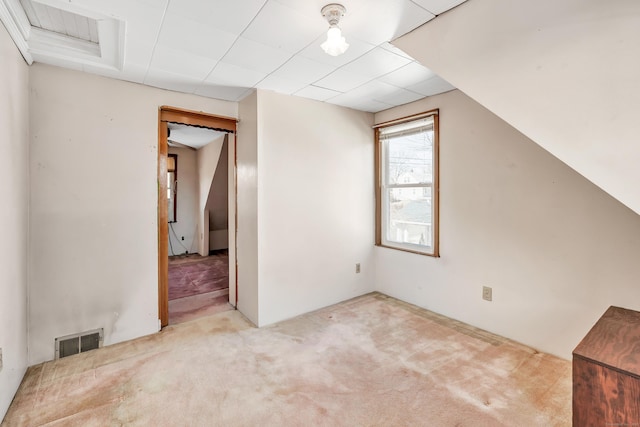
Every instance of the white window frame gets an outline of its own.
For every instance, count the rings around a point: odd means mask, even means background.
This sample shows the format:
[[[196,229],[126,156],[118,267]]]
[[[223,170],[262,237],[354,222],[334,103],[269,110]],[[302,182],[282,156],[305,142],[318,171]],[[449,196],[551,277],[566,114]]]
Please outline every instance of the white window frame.
[[[431,110],[426,112],[408,117],[379,124],[375,126],[376,188],[376,245],[430,256],[439,257],[439,131],[438,126],[439,110]],[[389,184],[387,177],[387,169],[388,147],[380,136],[386,128],[425,119],[426,118],[433,118],[433,174],[431,182],[409,184],[403,183]],[[407,242],[400,242],[388,239],[388,223],[390,202],[389,195],[391,189],[404,189],[402,188],[423,190],[431,187],[431,246]]]

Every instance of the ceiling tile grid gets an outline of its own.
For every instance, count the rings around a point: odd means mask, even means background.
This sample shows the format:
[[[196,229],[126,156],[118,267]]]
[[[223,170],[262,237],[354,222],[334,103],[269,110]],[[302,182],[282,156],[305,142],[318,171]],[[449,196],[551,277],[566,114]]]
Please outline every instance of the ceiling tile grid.
[[[350,47],[343,55],[332,57],[323,52],[320,46],[326,38],[328,24],[320,13],[321,8],[332,0],[157,0],[74,0],[74,10],[80,17],[56,22],[55,28],[86,39],[87,33],[82,17],[84,9],[87,16],[98,13],[122,20],[127,25],[124,33],[125,59],[121,68],[85,64],[77,58],[63,59],[38,52],[37,61],[176,91],[233,101],[239,101],[257,88],[266,89],[366,111],[375,112],[453,89],[452,86],[390,43],[394,39],[430,21],[465,0],[341,0],[347,11],[339,24]],[[43,3],[50,7],[62,6],[69,0],[29,0],[37,10]]]

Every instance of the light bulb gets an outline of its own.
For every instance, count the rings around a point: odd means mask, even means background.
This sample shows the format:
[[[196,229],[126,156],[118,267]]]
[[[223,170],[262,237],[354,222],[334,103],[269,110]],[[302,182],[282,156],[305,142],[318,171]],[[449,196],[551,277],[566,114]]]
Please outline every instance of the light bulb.
[[[342,54],[348,49],[349,45],[343,36],[339,27],[332,25],[329,29],[327,33],[327,39],[321,46],[324,51],[328,54],[332,56],[337,56]]]

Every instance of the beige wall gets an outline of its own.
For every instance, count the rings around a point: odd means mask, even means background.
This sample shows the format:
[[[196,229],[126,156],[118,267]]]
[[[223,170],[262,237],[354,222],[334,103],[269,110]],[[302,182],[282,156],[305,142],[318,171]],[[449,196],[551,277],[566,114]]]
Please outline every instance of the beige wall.
[[[207,207],[207,203],[211,186],[220,157],[225,136],[222,135],[197,151],[198,192],[198,201],[199,205],[198,220],[199,253],[203,256],[207,256],[209,252],[209,212]]]
[[[178,155],[177,189],[177,222],[171,224],[173,231],[169,228],[169,239],[171,243],[169,247],[169,255],[178,255],[186,252],[193,253],[198,252],[198,199],[199,195],[198,188],[197,161],[196,151],[188,148],[169,147],[169,153]],[[184,240],[180,239],[184,236]]]
[[[259,324],[258,313],[258,151],[258,130],[259,122],[258,118],[257,91],[239,102],[238,109],[239,124],[236,143],[237,193],[237,258],[238,270],[237,274],[238,288],[238,303],[237,308],[250,320],[255,324]],[[229,286],[234,286],[231,280]]]
[[[640,193],[635,184],[640,182],[640,145],[638,141],[638,117],[640,113],[640,53],[640,2],[636,0],[601,1],[597,0],[470,0],[394,42],[399,47],[527,136],[632,209],[640,214]]]
[[[229,245],[228,225],[229,209],[228,195],[229,193],[229,143],[233,142],[227,138],[223,144],[219,159],[211,185],[207,202],[207,209],[209,212],[209,222],[208,226],[209,236],[209,250],[228,249]]]
[[[323,307],[373,290],[374,193],[373,186],[373,115],[316,101],[258,90],[258,224],[260,325],[269,324]],[[355,274],[355,263],[361,263],[362,273]]]
[[[640,310],[640,289],[637,285],[640,272],[640,217],[460,91],[454,91],[376,114],[377,123],[435,108],[440,108],[441,206],[441,258],[426,257],[383,248],[375,248],[376,288],[380,291],[437,312],[516,340],[538,349],[568,358],[575,346],[610,304]],[[493,302],[482,301],[481,294],[482,285],[493,287]]]
[[[237,104],[162,90],[44,65],[36,64],[30,69],[31,154],[30,267],[30,350],[29,361],[34,364],[54,357],[54,337],[101,327],[105,328],[105,346],[158,331],[157,294],[157,136],[158,106],[167,105],[232,117],[237,116]]]
[[[1,119],[0,134],[0,223],[3,244],[0,247],[0,257],[2,261],[0,271],[0,346],[3,362],[0,371],[0,419],[1,421],[21,381],[27,366],[27,257],[28,235],[28,196],[29,176],[28,169],[29,101],[28,93],[29,69],[3,26],[0,23],[0,115]]]

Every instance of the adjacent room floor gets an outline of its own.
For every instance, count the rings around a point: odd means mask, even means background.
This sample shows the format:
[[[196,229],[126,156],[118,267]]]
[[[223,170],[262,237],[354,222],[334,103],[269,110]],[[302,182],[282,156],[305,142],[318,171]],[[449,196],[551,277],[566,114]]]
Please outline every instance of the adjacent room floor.
[[[207,426],[571,426],[571,363],[377,293],[374,293],[261,329],[254,328],[238,311],[228,311],[166,328],[158,334],[30,367],[2,426],[103,426],[107,425],[162,426],[182,425]]]
[[[176,324],[219,312],[234,309],[228,302],[229,286],[229,280],[228,273],[229,269],[228,252],[224,249],[206,257],[194,254],[170,257],[169,262],[168,280],[169,294],[169,324]]]

